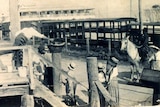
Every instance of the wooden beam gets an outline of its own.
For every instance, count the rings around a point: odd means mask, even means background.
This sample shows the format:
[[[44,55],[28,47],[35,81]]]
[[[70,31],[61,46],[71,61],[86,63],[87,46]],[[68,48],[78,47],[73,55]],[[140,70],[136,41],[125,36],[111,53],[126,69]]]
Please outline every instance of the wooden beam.
[[[8,72],[4,73],[0,73],[0,77],[1,81],[0,79],[0,85],[8,85],[21,84],[29,84],[29,82],[28,78],[20,77],[18,76],[18,72],[6,73]]]
[[[28,49],[29,46],[25,45],[27,46],[10,46],[4,47],[0,47],[0,51],[4,51],[13,50],[26,49]]]
[[[99,97],[98,90],[94,82],[95,81],[99,80],[98,79],[98,71],[97,62],[97,58],[95,57],[87,57],[87,73],[88,77],[89,91],[89,101],[90,107],[100,107],[100,101]]]
[[[34,100],[33,95],[30,95],[26,94],[22,96],[21,99],[21,107],[34,107]]]
[[[156,70],[146,69],[144,69],[142,73],[141,79],[144,80],[148,81],[155,82],[159,83],[160,81],[160,71]]]
[[[29,85],[20,85],[14,86],[15,85],[11,86],[6,86],[0,87],[0,97],[10,96],[23,95],[29,93]]]
[[[33,70],[33,61],[32,63],[33,59],[32,61],[33,56],[32,52],[31,48],[32,49],[31,45],[28,50],[29,64],[29,73],[30,85],[30,89],[33,90],[35,89],[35,84]]]
[[[35,78],[35,82],[36,86],[34,91],[33,92],[35,97],[42,98],[48,102],[51,106],[56,107],[68,107],[64,104],[66,103],[63,103],[61,99],[59,98],[61,97],[59,97],[51,91],[46,87],[39,81],[36,79]]]
[[[54,62],[55,66],[58,68],[59,68],[59,69],[55,69],[57,68],[53,68],[53,86],[54,84],[53,91],[58,95],[62,94],[61,93],[61,85],[60,78],[61,72],[60,74],[59,70],[60,69],[61,69],[61,53],[59,52],[56,52],[52,53],[52,62]]]
[[[101,83],[100,81],[95,81],[95,83],[100,91],[103,95],[105,99],[105,101],[106,101],[111,105],[116,105],[116,103],[112,98],[109,93],[106,89],[105,87],[104,89],[104,87]]]
[[[19,17],[20,19],[19,11],[18,0],[9,0],[9,9],[10,13],[9,11],[10,15],[10,24],[11,36],[10,37],[12,38],[10,38],[13,43],[14,43],[15,37],[16,32],[20,30],[20,21]]]

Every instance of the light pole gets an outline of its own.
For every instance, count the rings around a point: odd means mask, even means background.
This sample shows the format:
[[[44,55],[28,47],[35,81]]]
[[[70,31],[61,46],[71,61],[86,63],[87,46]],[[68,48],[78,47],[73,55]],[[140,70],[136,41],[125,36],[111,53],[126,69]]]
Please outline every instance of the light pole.
[[[132,0],[130,0],[130,17],[132,17]]]
[[[142,28],[143,28],[142,15],[142,10],[141,6],[142,4],[142,0],[138,0],[138,5],[139,17],[139,29],[141,30],[141,34],[143,33],[142,30],[143,32]]]

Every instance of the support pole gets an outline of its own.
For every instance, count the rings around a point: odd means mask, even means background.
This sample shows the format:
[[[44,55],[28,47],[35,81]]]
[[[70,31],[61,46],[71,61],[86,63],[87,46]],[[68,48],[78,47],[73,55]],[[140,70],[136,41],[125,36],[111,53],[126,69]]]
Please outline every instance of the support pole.
[[[86,37],[86,43],[87,55],[91,54],[90,53],[90,46],[89,37]]]
[[[60,78],[60,72],[56,70],[59,70],[55,68],[53,68],[53,87],[54,85],[53,90],[55,93],[55,94],[60,95],[61,91],[61,87]],[[52,54],[52,61],[55,65],[57,67],[60,69],[61,69],[61,53],[59,52],[55,52],[53,53]]]
[[[21,107],[34,107],[34,100],[33,95],[31,95],[25,94],[27,95],[23,95],[21,98]]]
[[[18,4],[18,0],[9,0],[9,6],[10,20],[10,28],[11,34],[10,32],[11,36],[10,34],[10,39],[14,44],[15,36],[16,32],[20,30],[20,21],[19,17],[20,17],[18,8],[19,8]]]
[[[142,0],[138,0],[138,4],[139,14],[139,30],[141,30],[141,35],[143,32],[142,28],[143,30],[143,25],[142,21],[143,23],[142,18],[142,10],[141,6],[142,4]]]
[[[54,45],[50,45],[48,46],[50,51],[52,54],[52,61],[53,63],[56,67],[53,68],[53,91],[56,95],[60,95],[61,93],[61,87],[60,76],[61,72],[60,74],[61,66],[61,55],[62,49],[65,44],[63,43],[55,43]]]
[[[88,77],[89,91],[89,104],[90,106],[88,107],[100,107],[99,97],[98,90],[94,82],[98,80],[98,71],[97,62],[97,58],[95,57],[87,57],[87,71]]]
[[[67,36],[69,35],[65,35],[65,51],[68,52],[68,39],[67,41],[68,37]]]

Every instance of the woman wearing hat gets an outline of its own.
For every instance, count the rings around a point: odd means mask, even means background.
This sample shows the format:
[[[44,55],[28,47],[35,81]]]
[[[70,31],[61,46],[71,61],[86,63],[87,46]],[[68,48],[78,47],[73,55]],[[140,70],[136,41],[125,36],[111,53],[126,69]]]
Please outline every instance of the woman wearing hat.
[[[106,89],[107,83],[106,78],[106,74],[104,70],[105,70],[105,69],[104,65],[100,62],[98,62],[98,78],[99,80]],[[105,99],[101,92],[99,92],[100,103],[100,107],[105,107],[106,106]]]
[[[119,60],[114,57],[111,57],[107,62],[107,66],[106,69],[107,67],[106,71],[107,69],[108,79],[108,87],[107,88],[114,101],[115,101],[118,106],[119,104],[119,89],[117,77],[118,75],[118,70],[117,65],[119,61]]]

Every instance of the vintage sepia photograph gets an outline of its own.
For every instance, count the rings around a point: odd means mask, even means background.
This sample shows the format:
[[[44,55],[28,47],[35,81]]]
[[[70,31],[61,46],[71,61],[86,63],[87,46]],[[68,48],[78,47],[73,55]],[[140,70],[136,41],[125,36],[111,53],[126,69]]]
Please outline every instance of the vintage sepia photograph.
[[[0,107],[160,107],[160,0],[0,0],[0,83]]]

